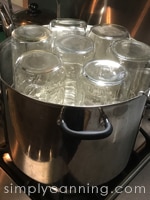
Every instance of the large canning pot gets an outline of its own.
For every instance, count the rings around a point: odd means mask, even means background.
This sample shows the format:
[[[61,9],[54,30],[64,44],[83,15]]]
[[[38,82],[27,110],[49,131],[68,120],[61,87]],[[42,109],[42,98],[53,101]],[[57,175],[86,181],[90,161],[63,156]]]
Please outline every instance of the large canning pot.
[[[1,77],[2,95],[4,106],[4,114],[6,119],[7,137],[10,148],[10,153],[13,161],[16,166],[27,175],[33,179],[39,182],[52,185],[57,184],[73,184],[86,185],[87,183],[93,185],[99,185],[111,180],[116,176],[126,167],[132,150],[134,145],[142,115],[147,98],[146,93],[140,94],[134,98],[124,102],[112,105],[84,107],[72,107],[42,102],[30,98],[19,93],[11,87],[12,79],[11,42],[9,38],[0,44],[0,63]]]

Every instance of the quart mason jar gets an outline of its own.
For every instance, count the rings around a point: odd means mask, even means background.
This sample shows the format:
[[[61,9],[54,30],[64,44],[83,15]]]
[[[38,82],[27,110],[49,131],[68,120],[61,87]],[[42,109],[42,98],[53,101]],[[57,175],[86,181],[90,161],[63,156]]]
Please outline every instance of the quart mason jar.
[[[110,50],[110,55],[111,59],[116,61],[118,62],[125,67],[128,73],[128,77],[124,85],[124,99],[132,98],[133,97],[137,96],[139,92],[144,91],[146,91],[150,86],[150,47],[146,44],[131,38],[129,39],[119,40],[114,42],[111,47]]]
[[[49,23],[49,28],[52,33],[52,49],[53,49],[56,38],[63,35],[68,35],[72,34],[77,35],[86,35],[86,33],[87,23],[84,21],[79,19],[67,18],[59,18],[51,20],[50,25]]]
[[[43,50],[51,52],[51,33],[49,29],[45,27],[38,25],[23,25],[25,26],[21,26],[13,30],[11,40],[12,56],[13,68],[15,68],[16,61],[22,54],[32,50]]]
[[[59,58],[55,55],[49,52],[41,50],[32,50],[34,51],[29,51],[25,53],[20,56],[16,62],[16,67],[14,73],[14,86],[16,90],[23,94],[41,101],[53,103],[58,104],[63,104],[64,87],[65,71],[61,64],[61,62]]]
[[[78,87],[80,87],[79,82],[78,80],[81,74],[83,67],[84,64],[93,58],[94,52],[94,44],[91,38],[87,37],[88,36],[76,35],[69,35],[67,36],[65,35],[61,37],[58,37],[55,43],[55,51],[54,51],[61,59],[64,67],[66,71],[65,87],[64,102],[65,105],[80,105],[82,97],[80,95],[77,91],[78,91]]]
[[[74,34],[85,35],[86,33],[87,23],[84,21],[79,19],[67,18],[59,18],[51,20],[50,25],[49,23],[49,27],[53,34],[54,33],[57,37],[58,35],[67,34]]]
[[[88,35],[94,42],[95,46],[95,53],[94,58],[97,59],[109,59],[107,52],[113,41],[115,41],[119,39],[129,38],[130,36],[128,30],[123,26],[115,24],[104,24],[102,25],[96,25],[92,27]]]
[[[126,72],[125,68],[118,63],[110,60],[93,60],[89,62],[84,66],[82,76],[80,80],[81,89],[80,92],[83,96],[83,105],[91,105],[89,106],[96,105],[104,105],[116,103],[121,101],[121,88],[127,76],[127,72]]]

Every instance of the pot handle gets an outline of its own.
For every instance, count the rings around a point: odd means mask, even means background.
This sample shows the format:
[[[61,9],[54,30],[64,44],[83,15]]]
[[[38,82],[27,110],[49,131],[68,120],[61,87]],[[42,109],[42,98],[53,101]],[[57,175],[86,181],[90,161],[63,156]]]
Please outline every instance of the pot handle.
[[[59,121],[58,119],[57,123],[63,131],[64,133],[69,135],[70,136],[80,139],[85,140],[90,140],[103,139],[111,135],[111,134],[113,130],[113,129],[112,125],[103,111],[102,110],[103,114],[103,120],[105,125],[105,129],[104,130],[92,131],[80,131],[72,130],[72,129],[68,127],[67,123],[65,122],[64,115],[65,109],[63,108],[61,113],[60,116]]]

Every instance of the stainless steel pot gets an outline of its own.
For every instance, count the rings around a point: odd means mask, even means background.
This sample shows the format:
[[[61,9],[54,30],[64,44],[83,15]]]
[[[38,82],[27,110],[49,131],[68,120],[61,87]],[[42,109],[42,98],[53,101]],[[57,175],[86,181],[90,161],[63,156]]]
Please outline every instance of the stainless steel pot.
[[[85,185],[88,183],[94,185],[99,185],[108,181],[109,181],[120,173],[127,165],[136,137],[147,97],[146,92],[132,99],[115,105],[86,107],[74,107],[64,106],[37,101],[23,95],[14,90],[11,86],[12,80],[11,40],[8,39],[0,44],[0,62],[1,80],[4,109],[4,113],[6,120],[7,135],[10,148],[10,153],[13,161],[18,168],[31,178],[43,183],[55,185],[74,184]]]

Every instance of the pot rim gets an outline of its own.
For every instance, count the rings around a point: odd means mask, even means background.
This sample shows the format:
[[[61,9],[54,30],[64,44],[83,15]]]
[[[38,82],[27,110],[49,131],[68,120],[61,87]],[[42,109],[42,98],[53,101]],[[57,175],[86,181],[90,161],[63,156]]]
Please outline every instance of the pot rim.
[[[147,99],[150,95],[150,88],[145,91],[140,91],[138,95],[132,98],[128,99],[124,101],[117,102],[109,104],[104,104],[100,105],[102,104],[90,105],[70,105],[60,104],[48,102],[46,102],[36,99],[33,98],[21,93],[10,86],[7,82],[3,80],[1,76],[0,75],[0,80],[11,90],[12,90],[17,93],[17,94],[23,96],[21,97],[26,98],[31,101],[35,101],[40,104],[44,104],[48,106],[58,107],[62,108],[60,107],[76,108],[74,109],[82,108],[80,109],[89,108],[102,108],[109,107],[117,105],[121,105],[129,102],[135,100],[133,99],[141,98],[144,94]]]

